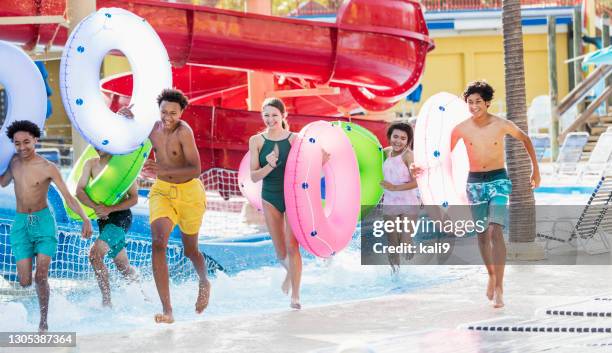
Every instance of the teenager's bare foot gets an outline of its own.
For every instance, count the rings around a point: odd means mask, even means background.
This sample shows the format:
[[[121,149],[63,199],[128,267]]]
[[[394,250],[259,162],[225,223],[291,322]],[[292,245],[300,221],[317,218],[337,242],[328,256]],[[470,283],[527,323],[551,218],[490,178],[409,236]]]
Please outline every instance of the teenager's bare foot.
[[[504,307],[503,296],[503,292],[501,288],[495,288],[494,297],[494,308],[500,308]]]
[[[172,314],[171,313],[169,314],[156,314],[154,318],[156,323],[163,323],[170,324],[174,322],[174,319]]]
[[[141,282],[140,281],[140,277],[137,271],[132,267],[130,267],[130,268],[125,276],[127,284],[132,284]]]
[[[48,330],[48,325],[46,321],[44,322],[41,321],[39,324],[39,333],[46,333]]]
[[[293,309],[300,310],[301,308],[301,304],[299,302],[299,298],[292,298],[290,306]]]
[[[210,282],[207,280],[199,283],[199,291],[198,296],[195,307],[196,313],[201,314],[208,305],[210,296],[211,286]]]
[[[282,292],[286,295],[288,295],[291,287],[291,279],[289,273],[287,272],[286,276],[281,286],[281,288]]]
[[[107,308],[112,308],[112,304],[110,298],[108,299],[103,299],[102,303],[102,307]]]
[[[491,275],[489,275],[488,283],[487,288],[486,294],[487,298],[491,301],[494,299],[494,295],[496,283],[495,277]]]

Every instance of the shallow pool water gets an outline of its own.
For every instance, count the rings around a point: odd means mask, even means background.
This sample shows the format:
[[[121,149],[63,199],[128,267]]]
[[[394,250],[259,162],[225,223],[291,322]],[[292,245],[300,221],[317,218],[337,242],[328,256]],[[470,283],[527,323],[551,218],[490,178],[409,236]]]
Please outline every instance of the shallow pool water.
[[[537,205],[572,205],[574,206],[585,205],[589,199],[591,195],[590,193],[575,192],[571,193],[547,192],[535,192],[534,194],[535,200]]]
[[[403,267],[398,276],[392,276],[388,266],[361,266],[358,244],[352,244],[351,249],[339,254],[332,260],[308,260],[304,263],[301,298],[304,307],[310,307],[384,296],[409,292],[447,282],[474,273],[474,269],[468,267],[420,266]],[[66,291],[52,290],[49,315],[49,326],[52,331],[76,331],[80,333],[116,332],[137,328],[154,327],[153,314],[161,309],[153,279],[146,279],[140,284],[125,285],[118,277],[112,284],[113,309],[101,308],[101,297],[96,283],[91,281],[79,282],[76,288]],[[204,315],[198,315],[194,313],[197,285],[194,279],[170,285],[175,317],[178,321],[190,321],[263,312],[288,310],[289,299],[279,290],[285,271],[279,266],[242,271],[232,276],[219,272],[212,280],[213,287],[209,306]],[[38,302],[34,295],[13,298],[7,302],[0,303],[0,317],[11,317],[10,321],[0,319],[0,331],[36,330],[38,320]]]

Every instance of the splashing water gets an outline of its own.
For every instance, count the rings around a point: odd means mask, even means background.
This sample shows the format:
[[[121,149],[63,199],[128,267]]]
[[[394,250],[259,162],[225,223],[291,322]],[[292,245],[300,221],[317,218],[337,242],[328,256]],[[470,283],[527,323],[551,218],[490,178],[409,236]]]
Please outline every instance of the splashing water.
[[[403,267],[400,276],[390,276],[389,266],[360,266],[360,250],[353,246],[330,260],[308,259],[304,261],[301,295],[303,307],[311,307],[405,293],[447,282],[473,273],[472,269],[443,266],[419,266]],[[152,316],[162,309],[152,278],[146,278],[140,283],[126,284],[122,278],[111,279],[113,309],[101,307],[101,297],[96,281],[79,281],[76,288],[66,291],[53,291],[53,282],[49,313],[49,326],[52,331],[77,331],[81,334],[122,331],[137,328],[143,329],[156,327]],[[212,290],[210,304],[203,315],[196,315],[194,308],[198,288],[196,279],[171,283],[171,295],[175,319],[179,321],[197,321],[209,318],[288,310],[289,298],[281,293],[280,286],[286,272],[281,266],[246,270],[230,276],[220,271],[212,280]],[[35,330],[38,325],[39,311],[36,295],[31,295],[0,304],[0,317],[11,317],[10,322],[0,322],[0,331]]]

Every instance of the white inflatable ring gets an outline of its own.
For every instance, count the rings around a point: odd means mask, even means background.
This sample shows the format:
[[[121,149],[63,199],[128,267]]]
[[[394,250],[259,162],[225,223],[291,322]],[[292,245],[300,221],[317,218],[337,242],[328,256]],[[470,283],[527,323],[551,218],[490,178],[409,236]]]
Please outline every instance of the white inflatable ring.
[[[469,170],[469,162],[464,142],[460,140],[452,153],[450,148],[451,134],[455,126],[471,117],[466,103],[458,97],[450,93],[442,92],[430,97],[422,106],[417,119],[414,140],[414,163],[425,170],[417,179],[421,198],[425,205],[439,205],[445,207],[453,205],[462,205],[467,204],[466,183]]]
[[[6,135],[7,127],[16,120],[28,120],[37,124],[42,131],[46,117],[47,109],[47,97],[45,84],[39,70],[29,56],[19,48],[7,42],[0,41],[0,83],[4,86],[7,96],[7,104],[8,108],[7,115],[0,133],[0,175],[5,172],[15,151],[13,144]]]
[[[115,8],[103,8],[82,20],[70,36],[63,51],[60,69],[60,87],[64,106],[73,125],[89,143],[110,154],[126,154],[135,150],[146,140],[159,116],[159,111],[156,100],[161,91],[172,86],[171,66],[166,49],[154,29],[143,19],[126,10]],[[127,119],[114,113],[109,109],[100,92],[99,72],[104,57],[110,50],[119,50],[127,57],[132,70],[134,85],[131,101],[134,119]]]

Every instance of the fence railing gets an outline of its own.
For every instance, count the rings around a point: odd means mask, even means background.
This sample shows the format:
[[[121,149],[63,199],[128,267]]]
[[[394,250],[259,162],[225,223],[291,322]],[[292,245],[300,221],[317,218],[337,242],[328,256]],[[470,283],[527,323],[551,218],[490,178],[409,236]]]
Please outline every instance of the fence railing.
[[[498,9],[502,9],[502,0],[422,0],[420,1],[428,12],[447,11],[469,10]],[[580,4],[582,0],[521,0],[522,6],[528,8],[561,7],[575,6]],[[295,16],[306,15],[317,15],[336,14],[338,5],[331,3],[327,9],[316,8],[316,9],[303,8],[297,9],[292,11],[291,15]],[[597,0],[598,2],[610,4],[610,8],[612,8],[612,0]]]
[[[497,9],[502,9],[502,0],[423,0],[420,2],[424,5],[428,12],[439,11],[468,10]],[[531,7],[535,8],[542,7],[560,7],[575,6],[580,4],[581,0],[521,0],[522,7]]]

